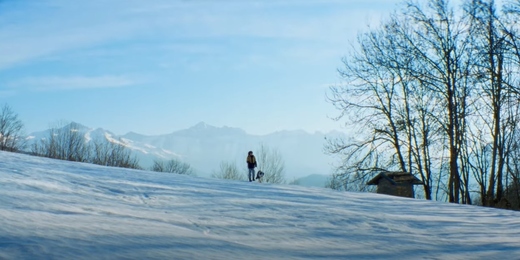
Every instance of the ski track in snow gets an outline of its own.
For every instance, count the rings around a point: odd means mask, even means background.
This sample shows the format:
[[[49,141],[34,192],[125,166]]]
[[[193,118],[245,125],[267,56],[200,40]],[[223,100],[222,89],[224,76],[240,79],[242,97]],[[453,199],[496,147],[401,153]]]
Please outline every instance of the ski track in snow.
[[[509,259],[520,259],[520,212],[403,198],[367,193],[349,193],[315,188],[230,181],[106,167],[0,152],[0,259],[253,259]]]

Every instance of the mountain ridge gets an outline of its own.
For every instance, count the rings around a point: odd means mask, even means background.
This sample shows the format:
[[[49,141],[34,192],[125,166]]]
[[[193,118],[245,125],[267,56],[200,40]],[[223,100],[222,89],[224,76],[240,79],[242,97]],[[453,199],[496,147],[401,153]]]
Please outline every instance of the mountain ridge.
[[[74,122],[70,124],[79,124],[87,142],[104,138],[113,142],[120,139],[124,140],[127,147],[133,151],[144,168],[149,168],[155,160],[179,159],[191,165],[199,176],[209,176],[219,168],[222,162],[237,163],[239,170],[246,167],[242,164],[249,150],[257,150],[263,145],[271,149],[275,149],[279,151],[285,163],[286,173],[286,179],[298,178],[313,174],[330,174],[333,157],[324,154],[325,137],[338,136],[338,133],[333,133],[329,136],[320,132],[310,133],[303,130],[283,130],[264,135],[252,135],[240,128],[224,126],[218,127],[201,122],[189,128],[178,130],[168,134],[156,135],[145,135],[134,132],[129,132],[123,135],[117,135],[104,128],[91,128],[83,126],[79,123]],[[49,133],[50,129],[32,133],[32,141],[35,141]]]
[[[225,125],[220,127],[208,124],[201,120],[200,122],[192,126],[186,128],[175,130],[171,132],[162,134],[149,134],[139,133],[134,131],[130,131],[126,133],[121,135],[122,136],[130,135],[134,135],[146,137],[152,137],[168,135],[177,134],[175,133],[184,132],[190,130],[212,129],[223,130],[234,130],[238,132],[242,132],[247,135],[260,137],[265,136],[278,134],[291,133],[298,133],[312,135],[316,134],[321,135],[343,135],[343,133],[337,130],[333,130],[325,132],[319,131],[310,132],[302,129],[298,129],[286,130],[288,129],[274,131],[269,133],[263,134],[255,134],[249,133],[241,128],[237,127],[227,126]]]

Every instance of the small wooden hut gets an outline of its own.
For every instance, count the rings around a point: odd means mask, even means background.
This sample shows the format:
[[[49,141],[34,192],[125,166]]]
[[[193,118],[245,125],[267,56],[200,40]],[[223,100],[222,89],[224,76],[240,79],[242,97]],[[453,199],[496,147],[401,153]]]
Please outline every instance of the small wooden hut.
[[[381,172],[366,184],[369,185],[377,185],[377,193],[397,196],[414,198],[414,190],[413,185],[419,185],[423,184],[421,181],[410,173],[404,172]]]

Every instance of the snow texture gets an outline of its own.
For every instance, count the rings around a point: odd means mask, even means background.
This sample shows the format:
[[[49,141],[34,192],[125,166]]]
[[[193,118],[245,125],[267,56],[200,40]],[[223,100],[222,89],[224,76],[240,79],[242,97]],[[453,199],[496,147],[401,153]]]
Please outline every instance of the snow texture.
[[[0,152],[0,259],[520,259],[520,212],[411,199],[367,193],[338,192],[326,189],[221,180],[98,166],[94,165],[61,161],[18,154]]]

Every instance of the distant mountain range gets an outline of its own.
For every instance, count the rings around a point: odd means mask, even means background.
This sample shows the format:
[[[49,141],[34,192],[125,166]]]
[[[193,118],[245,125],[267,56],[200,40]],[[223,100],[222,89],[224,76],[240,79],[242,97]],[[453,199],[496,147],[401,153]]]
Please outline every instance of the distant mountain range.
[[[123,140],[128,148],[132,150],[139,160],[141,166],[147,169],[152,165],[154,160],[168,160],[174,158],[190,164],[198,176],[209,177],[213,172],[218,170],[221,162],[236,162],[239,167],[243,166],[245,171],[245,159],[249,150],[255,151],[262,145],[279,151],[285,163],[285,174],[288,181],[294,180],[314,174],[313,182],[304,178],[305,186],[320,186],[331,172],[334,159],[324,153],[325,137],[337,137],[343,135],[337,131],[326,134],[318,132],[311,134],[301,130],[293,131],[282,131],[264,135],[250,135],[240,128],[226,127],[217,127],[201,122],[190,128],[168,134],[148,136],[132,132],[119,136],[103,128],[93,129],[79,124],[78,130],[84,135],[86,141],[97,140],[104,138],[110,141]],[[33,142],[49,136],[49,130],[31,133],[29,140]],[[325,177],[315,178],[320,175]],[[313,185],[308,182],[318,183]]]

